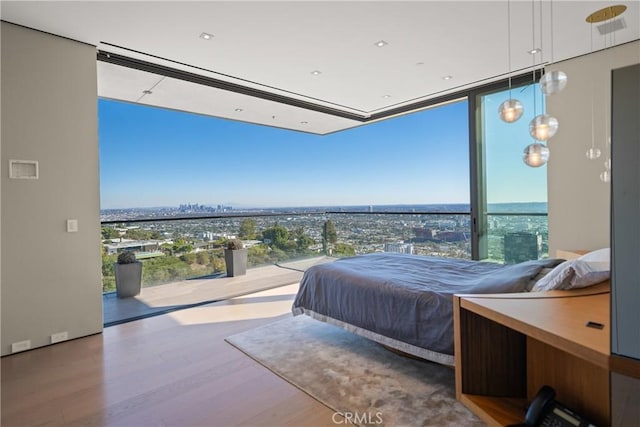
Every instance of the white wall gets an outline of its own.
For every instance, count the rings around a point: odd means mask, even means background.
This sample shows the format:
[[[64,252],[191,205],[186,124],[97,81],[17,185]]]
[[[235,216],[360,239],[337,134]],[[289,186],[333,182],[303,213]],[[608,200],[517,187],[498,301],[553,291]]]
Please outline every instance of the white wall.
[[[640,41],[623,45],[554,64],[549,70],[563,70],[568,76],[568,84],[564,91],[547,98],[547,111],[559,120],[559,131],[549,142],[551,156],[547,166],[548,172],[549,254],[555,254],[556,249],[595,249],[610,246],[610,185],[600,181],[599,175],[604,169],[604,162],[609,154],[609,147],[605,142],[605,124],[610,129],[611,70],[640,62]],[[585,154],[592,142],[592,99],[595,113],[594,128],[595,144],[602,152],[602,157],[596,160],[588,160]]]
[[[2,22],[1,27],[2,94],[1,105],[1,222],[2,238],[1,301],[2,355],[9,354],[12,342],[31,340],[32,348],[50,344],[50,334],[67,331],[70,339],[102,331],[102,318],[97,111],[96,51],[93,47]],[[40,176],[38,180],[9,180],[8,159],[39,160]],[[79,220],[79,232],[66,233],[66,220],[71,218]]]

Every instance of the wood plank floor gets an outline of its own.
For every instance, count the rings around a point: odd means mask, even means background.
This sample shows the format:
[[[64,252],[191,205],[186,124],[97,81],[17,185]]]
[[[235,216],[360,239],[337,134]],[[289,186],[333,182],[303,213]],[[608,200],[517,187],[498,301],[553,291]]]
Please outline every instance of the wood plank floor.
[[[1,423],[3,427],[20,426],[118,426],[335,426],[332,411],[269,371],[225,342],[225,337],[290,315],[291,303],[299,285],[295,284],[208,305],[106,328],[104,333],[1,358]]]

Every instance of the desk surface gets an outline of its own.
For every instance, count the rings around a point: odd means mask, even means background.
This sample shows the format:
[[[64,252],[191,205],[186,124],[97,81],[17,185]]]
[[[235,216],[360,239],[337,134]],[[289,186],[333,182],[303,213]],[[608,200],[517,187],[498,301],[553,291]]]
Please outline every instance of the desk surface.
[[[561,298],[493,298],[464,296],[460,301],[461,307],[474,312],[533,338],[605,368],[609,368],[610,342],[610,293],[592,295],[576,296]],[[605,325],[601,330],[585,326],[589,320]]]

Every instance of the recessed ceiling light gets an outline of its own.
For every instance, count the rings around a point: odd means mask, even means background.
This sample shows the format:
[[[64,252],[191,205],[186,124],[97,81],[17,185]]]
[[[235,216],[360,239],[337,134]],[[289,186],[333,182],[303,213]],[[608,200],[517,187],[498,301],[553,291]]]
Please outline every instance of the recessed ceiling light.
[[[532,55],[537,54],[543,51],[539,48],[535,48],[528,51],[528,53]]]
[[[312,75],[317,76],[321,74],[321,71],[317,70],[315,70],[311,72]]]
[[[414,65],[419,66],[425,65],[424,64],[424,62],[418,62]]]
[[[304,125],[309,123],[306,121],[302,121],[299,123]]]
[[[375,41],[375,46],[380,47],[382,47],[388,44],[389,43],[383,40],[381,40],[376,42]]]
[[[392,96],[387,94],[382,96],[384,98],[389,98]]]
[[[146,95],[149,95],[153,93],[151,90],[143,90],[142,93]]]
[[[454,77],[450,75],[445,75],[447,76],[443,76],[442,79],[445,80],[450,80]]]
[[[205,40],[209,40],[213,38],[213,35],[209,34],[210,33],[202,32],[199,37]]]
[[[236,108],[235,111],[237,112],[241,112],[244,110],[241,108]]]

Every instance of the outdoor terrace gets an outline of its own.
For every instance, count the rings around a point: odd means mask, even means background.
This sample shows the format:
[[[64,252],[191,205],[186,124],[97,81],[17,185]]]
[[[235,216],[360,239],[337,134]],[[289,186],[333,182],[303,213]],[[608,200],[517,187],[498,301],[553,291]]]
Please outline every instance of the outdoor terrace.
[[[322,256],[286,263],[269,265],[247,269],[246,275],[231,277],[227,277],[223,274],[201,278],[182,280],[160,285],[143,287],[139,296],[127,298],[118,298],[115,292],[103,293],[103,323],[108,326],[182,309],[193,307],[287,285],[298,283],[306,269],[313,265],[334,261],[335,258]]]

